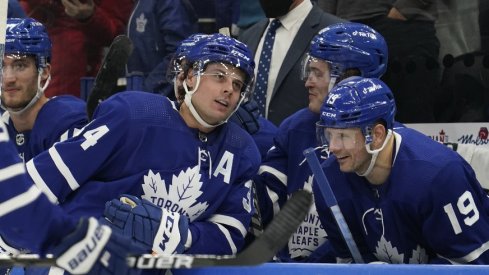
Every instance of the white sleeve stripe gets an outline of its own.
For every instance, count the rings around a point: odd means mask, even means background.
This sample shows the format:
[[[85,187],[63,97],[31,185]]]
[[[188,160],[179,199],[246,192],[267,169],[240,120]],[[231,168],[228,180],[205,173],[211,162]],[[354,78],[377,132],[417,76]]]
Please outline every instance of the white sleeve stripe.
[[[261,165],[259,169],[258,174],[260,175],[266,172],[267,173],[269,173],[276,177],[284,186],[287,186],[287,175],[274,168],[266,165]]]
[[[24,206],[29,204],[37,198],[41,193],[41,192],[37,187],[33,185],[27,191],[1,203],[0,204],[0,217],[13,212],[18,209]]]
[[[445,259],[449,261],[453,264],[467,264],[475,260],[480,257],[483,253],[489,250],[489,241],[480,246],[480,247],[471,252],[465,256],[460,258],[451,259],[438,255],[440,257]]]
[[[37,187],[39,189],[45,194],[52,203],[57,204],[58,202],[58,198],[52,192],[42,178],[35,167],[33,163],[33,160],[26,162],[26,166],[28,173]]]
[[[216,224],[221,231],[223,233],[227,240],[231,249],[233,255],[235,255],[237,253],[237,249],[232,239],[228,230],[223,226],[219,224]]]
[[[273,211],[274,214],[277,214],[279,212],[280,208],[278,201],[278,196],[275,192],[271,190],[267,187],[266,189],[268,196],[270,199],[272,203]]]
[[[64,177],[71,189],[74,190],[78,189],[80,187],[70,170],[63,161],[61,157],[58,153],[54,145],[48,151],[55,164],[57,168]]]
[[[25,168],[24,163],[17,163],[12,165],[11,165],[2,169],[0,169],[0,182],[1,182],[25,173]]]
[[[238,220],[232,217],[224,215],[220,215],[218,214],[216,215],[212,215],[208,220],[214,223],[216,223],[230,226],[239,230],[243,237],[245,237],[247,233],[247,230],[245,226]]]

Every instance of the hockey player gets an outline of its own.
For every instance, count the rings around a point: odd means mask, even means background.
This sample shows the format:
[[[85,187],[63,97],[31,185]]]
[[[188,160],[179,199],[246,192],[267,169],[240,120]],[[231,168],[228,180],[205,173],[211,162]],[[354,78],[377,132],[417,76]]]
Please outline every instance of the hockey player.
[[[267,152],[273,144],[273,139],[278,129],[275,125],[263,117],[259,115],[258,105],[252,100],[251,97],[245,99],[236,112],[230,117],[230,121],[235,122],[249,133],[253,138],[260,151],[261,157],[264,158]],[[168,81],[174,83],[175,98],[181,103],[185,96],[185,91],[182,84],[184,74],[183,72],[183,68],[186,62],[186,58],[192,48],[202,39],[212,39],[212,35],[198,34],[193,34],[183,41],[177,49],[174,57],[170,63],[171,65],[167,72]]]
[[[126,261],[126,254],[141,253],[143,250],[133,243],[130,239],[112,231],[108,226],[102,225],[94,218],[84,218],[79,221],[71,217],[58,206],[52,204],[42,192],[34,186],[25,172],[25,168],[14,147],[10,141],[6,126],[0,120],[0,203],[1,207],[0,218],[0,234],[8,239],[9,243],[0,242],[0,250],[12,254],[18,254],[18,248],[27,249],[31,252],[43,255],[51,253],[55,256],[57,265],[74,274],[129,274]],[[138,274],[135,269],[130,274]],[[92,249],[79,249],[88,246]]]
[[[489,264],[489,200],[480,185],[471,166],[455,152],[423,134],[408,128],[393,129],[395,110],[395,100],[390,90],[381,80],[357,77],[344,80],[331,90],[321,109],[321,119],[318,123],[318,134],[322,144],[328,147],[331,155],[322,165],[342,212],[365,262],[377,261],[404,264],[444,263],[461,264]],[[344,262],[351,258],[330,210],[316,185],[313,185],[316,206],[322,223],[325,227],[336,256]]]
[[[252,184],[251,177],[257,172],[260,161],[258,149],[249,135],[237,125],[226,122],[250,91],[253,81],[254,62],[247,47],[237,40],[215,35],[212,40],[206,40],[196,46],[188,61],[183,84],[186,93],[184,101],[179,107],[166,97],[150,93],[132,92],[121,92],[102,102],[96,109],[93,120],[75,137],[64,142],[57,143],[46,152],[40,154],[26,164],[29,173],[36,185],[46,193],[52,202],[57,202],[74,217],[90,215],[101,216],[105,207],[105,202],[124,194],[146,199],[162,209],[162,234],[148,247],[160,254],[184,253],[199,254],[234,254],[243,247],[245,237],[254,208],[250,190]]]
[[[387,65],[387,48],[386,43],[381,35],[370,27],[356,23],[338,23],[330,26],[320,31],[311,42],[309,51],[303,63],[303,72],[302,76],[309,91],[309,103],[308,107],[297,112],[288,118],[280,125],[278,133],[274,141],[274,145],[261,164],[259,174],[254,180],[258,190],[261,214],[266,224],[285,202],[290,194],[299,189],[306,189],[310,190],[313,183],[312,173],[304,159],[303,151],[310,147],[317,147],[315,125],[319,118],[319,110],[329,90],[341,79],[354,75],[359,75],[369,77],[379,77],[385,72]],[[330,258],[321,259],[328,247],[326,243],[319,251],[318,249],[326,240],[326,234],[319,220],[315,207],[312,206],[308,217],[289,241],[288,248],[281,252],[279,256],[281,261],[334,261]]]
[[[87,119],[84,101],[73,96],[61,96],[48,98],[43,94],[50,81],[51,66],[50,62],[51,54],[51,43],[45,28],[42,24],[31,18],[8,18],[7,23],[3,78],[1,93],[1,107],[7,111],[2,115],[2,119],[7,125],[10,137],[15,143],[20,156],[26,161],[52,146],[55,142],[66,139],[74,134],[76,130],[81,128],[87,123]]]

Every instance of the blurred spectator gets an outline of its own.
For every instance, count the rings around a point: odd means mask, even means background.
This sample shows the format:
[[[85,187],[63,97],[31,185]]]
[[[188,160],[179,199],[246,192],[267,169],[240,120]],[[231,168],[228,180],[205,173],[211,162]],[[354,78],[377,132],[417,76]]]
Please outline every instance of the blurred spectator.
[[[481,45],[479,28],[478,15],[479,11],[478,6],[478,0],[466,0],[462,1],[452,0],[440,0],[437,2],[438,6],[438,19],[435,24],[437,36],[440,41],[440,54],[439,59],[442,60],[445,56],[449,54],[455,57],[468,53],[478,51]]]
[[[23,18],[26,16],[25,13],[19,3],[18,0],[8,0],[8,4],[7,17],[10,18]]]
[[[131,79],[130,83],[141,83],[127,88],[134,90],[142,90],[174,97],[173,84],[168,82],[166,75],[166,71],[173,54],[181,41],[194,33],[198,32],[197,18],[194,10],[189,0],[146,0],[144,1],[137,1],[129,20],[127,33],[134,45],[134,50],[128,61],[127,68],[127,77]],[[142,78],[141,81],[136,81],[136,78]]]
[[[304,85],[304,81],[300,79],[302,57],[308,52],[310,40],[317,34],[319,30],[333,23],[345,22],[341,19],[324,12],[320,8],[313,6],[310,0],[259,0],[267,18],[261,20],[239,36],[240,40],[247,44],[251,50],[255,52],[255,62],[260,68],[261,55],[265,37],[273,18],[279,19],[281,24],[276,31],[269,71],[265,93],[266,97],[264,116],[276,125],[280,124],[285,118],[308,105],[308,92]],[[256,98],[258,90],[255,86],[255,100],[260,103]]]
[[[434,103],[440,80],[440,67],[438,63],[440,45],[436,33],[434,24],[437,17],[436,0],[407,0],[403,1],[387,0],[354,1],[340,0],[331,0],[323,2],[325,10],[343,18],[371,26],[383,35],[387,42],[389,51],[389,64],[387,72],[382,78],[394,93],[398,110],[396,116],[397,120],[404,123],[435,122]]]
[[[238,0],[190,0],[197,13],[199,20],[199,32],[208,34],[217,32],[221,28],[226,28],[235,29],[236,27],[233,28],[233,24],[235,27],[239,17],[240,1]]]
[[[263,19],[266,18],[265,14],[260,4],[259,0],[240,0],[239,18],[237,22],[237,27],[239,27],[239,32],[241,33],[243,32],[254,24]]]
[[[133,0],[89,0],[81,2],[77,0],[62,0],[58,1],[46,0],[19,0],[27,16],[35,18],[46,26],[53,45],[52,54],[52,80],[45,92],[48,97],[63,94],[71,94],[80,97],[80,78],[86,76],[96,76],[104,53],[104,47],[108,47],[116,35],[123,33],[133,5]]]
[[[479,0],[479,26],[481,38],[481,50],[487,54],[489,54],[489,1],[485,0]]]

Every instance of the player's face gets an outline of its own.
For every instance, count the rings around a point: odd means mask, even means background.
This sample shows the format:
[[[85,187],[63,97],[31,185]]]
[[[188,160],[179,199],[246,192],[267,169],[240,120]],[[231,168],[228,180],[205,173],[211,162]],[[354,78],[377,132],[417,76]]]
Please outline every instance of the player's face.
[[[319,113],[322,104],[324,100],[328,93],[328,88],[330,81],[330,75],[329,64],[322,60],[313,58],[309,63],[307,72],[305,86],[308,90],[309,96],[309,103],[308,107],[311,111],[315,113]]]
[[[367,169],[370,162],[371,155],[365,150],[365,139],[360,129],[358,128],[340,129],[330,128],[326,128],[324,134],[328,142],[330,153],[335,155],[340,166],[340,170],[343,172],[353,172],[362,173]]]
[[[201,74],[200,83],[197,90],[192,97],[193,104],[199,113],[205,121],[211,124],[218,123],[228,118],[236,108],[241,96],[241,92],[244,86],[245,74],[239,69],[231,65],[220,63],[212,63],[206,66],[205,71]]]
[[[14,110],[19,110],[25,107],[37,93],[38,86],[37,82],[38,78],[38,72],[36,66],[34,57],[28,56],[6,55],[4,59],[3,68],[3,75],[1,99],[4,106]]]

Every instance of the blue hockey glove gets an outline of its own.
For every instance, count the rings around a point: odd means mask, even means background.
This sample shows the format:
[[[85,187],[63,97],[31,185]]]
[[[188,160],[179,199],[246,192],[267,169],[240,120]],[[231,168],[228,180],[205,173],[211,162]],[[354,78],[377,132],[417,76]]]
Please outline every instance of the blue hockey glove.
[[[56,258],[56,264],[67,271],[72,274],[139,274],[141,270],[131,269],[128,267],[126,257],[130,254],[140,254],[144,253],[144,249],[139,245],[127,238],[111,230],[107,225],[102,225],[94,218],[82,219],[75,231],[66,237],[51,251]]]
[[[255,134],[259,129],[259,109],[257,104],[254,100],[249,100],[249,101],[242,103],[236,112],[231,116],[230,120],[236,123],[250,134]]]
[[[140,199],[134,196],[128,195],[123,195],[117,200],[115,199],[106,203],[104,214],[114,231],[122,232],[126,236],[131,236],[137,242],[143,244],[147,249],[152,251],[159,255],[179,254],[184,252],[186,243],[190,246],[191,241],[189,229],[189,219],[184,215],[163,209],[144,199]]]

